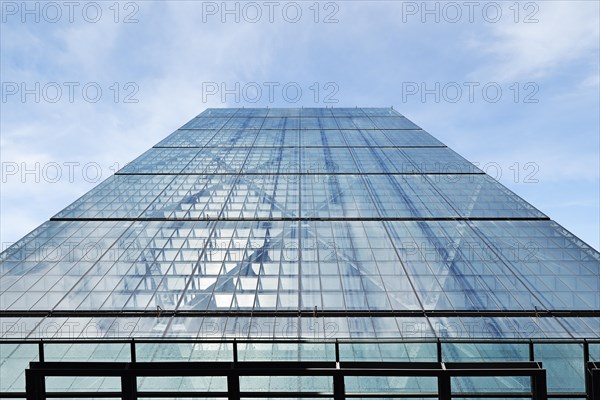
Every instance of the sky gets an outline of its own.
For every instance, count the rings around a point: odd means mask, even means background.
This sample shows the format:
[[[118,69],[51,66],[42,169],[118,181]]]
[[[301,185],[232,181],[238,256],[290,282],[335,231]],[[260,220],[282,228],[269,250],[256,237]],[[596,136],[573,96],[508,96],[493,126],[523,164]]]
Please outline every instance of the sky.
[[[0,197],[0,242],[7,247],[208,107],[393,107],[596,249],[600,249],[600,32],[600,1],[451,2],[393,1],[274,1],[270,2],[154,1],[39,2],[2,1],[0,31],[0,133],[1,184]]]

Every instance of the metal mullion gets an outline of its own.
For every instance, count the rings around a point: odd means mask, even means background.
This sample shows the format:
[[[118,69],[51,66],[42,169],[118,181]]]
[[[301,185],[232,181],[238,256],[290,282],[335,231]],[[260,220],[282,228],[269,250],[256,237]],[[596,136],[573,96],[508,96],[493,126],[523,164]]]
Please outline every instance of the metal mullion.
[[[302,238],[303,232],[302,209],[302,175],[299,174],[303,172],[302,165],[302,158],[305,148],[302,144],[302,117],[300,114],[297,134],[298,146],[298,175],[296,175],[297,179],[298,201],[298,210],[297,215],[299,219],[297,223],[297,229],[298,239],[297,237],[298,249],[297,259],[298,267],[298,294],[297,307],[299,314],[302,307],[302,263],[303,243]],[[302,332],[302,324],[298,315],[297,322],[297,336],[301,338]]]

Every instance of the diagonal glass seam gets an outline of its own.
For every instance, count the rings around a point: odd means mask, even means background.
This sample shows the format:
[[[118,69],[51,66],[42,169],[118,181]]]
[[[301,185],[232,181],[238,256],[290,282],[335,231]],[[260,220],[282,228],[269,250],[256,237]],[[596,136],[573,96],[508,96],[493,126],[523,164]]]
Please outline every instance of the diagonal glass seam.
[[[234,171],[228,164],[223,161],[222,157],[211,157],[213,161],[217,161],[217,165],[221,166],[225,170],[229,169],[231,174],[235,174],[239,173],[239,170]],[[189,162],[184,166],[182,168],[180,172],[182,172],[198,157],[202,151],[201,149],[195,156],[191,158]],[[139,215],[142,215],[151,207],[154,202],[148,204],[147,208]],[[212,137],[213,139],[221,132],[220,128]],[[209,186],[210,188],[221,185],[222,186],[221,181],[212,186]],[[173,205],[173,212],[176,207],[183,202],[178,203]],[[183,180],[179,187],[183,187],[185,183]],[[235,186],[236,183],[233,181],[231,191]],[[160,194],[156,196],[155,201],[160,197]],[[167,190],[168,186],[166,186],[163,192]],[[181,176],[181,173],[175,175],[177,176]],[[208,188],[202,189],[207,191]],[[225,207],[225,202],[222,206]],[[245,156],[248,157],[249,153]],[[175,177],[172,182],[176,179]],[[197,194],[201,192],[195,193]]]
[[[475,290],[460,272],[460,269],[456,267],[456,258],[459,246],[454,246],[449,253],[439,240],[436,234],[431,229],[427,223],[423,222],[417,222],[417,226],[424,232],[427,238],[434,241],[434,247],[446,264],[450,258],[451,260],[446,271],[449,275],[450,274],[462,284],[464,292],[475,306],[479,309],[485,309],[485,306],[477,295]],[[410,198],[405,195],[403,189],[397,184],[397,190],[413,210],[414,215],[419,215],[420,213],[417,208],[413,206]],[[448,201],[446,201],[449,207],[455,211],[460,216],[460,212]],[[434,185],[434,190],[439,194],[441,199],[448,200],[441,194]],[[501,328],[493,323],[493,327],[496,332],[500,332]],[[465,236],[459,233],[460,242]],[[465,228],[459,223],[458,230]],[[391,182],[395,185],[395,179]],[[444,282],[439,282],[440,286]],[[439,270],[437,275],[439,277]]]
[[[389,178],[388,175],[388,179],[402,197],[411,210],[414,215],[420,215],[419,211],[414,205],[410,199],[405,193],[403,188],[394,180]],[[398,253],[398,257],[405,271],[406,276],[410,283],[422,309],[424,309],[424,305],[421,301],[421,297],[417,291],[415,286],[406,269],[399,254]],[[427,224],[423,222],[417,222],[417,226],[418,226],[426,233],[426,237],[430,237],[436,239],[437,237],[431,230]],[[468,283],[465,279],[461,279],[464,288],[469,298],[473,297],[477,298],[477,296],[473,296],[473,289]],[[369,192],[372,197],[375,204],[379,204],[376,193],[369,182],[363,177],[363,179],[368,187]],[[455,254],[452,258],[451,266],[447,269],[448,274],[453,269]],[[385,230],[387,231],[390,240],[392,240],[391,234],[388,230],[388,226],[384,223]],[[439,252],[443,247],[434,245],[434,248]],[[443,260],[448,260],[443,256],[448,256],[448,254],[440,254]],[[498,332],[500,331],[500,327],[494,325],[494,329]],[[381,204],[377,209],[380,214],[382,209]],[[384,169],[386,165],[379,160],[380,163],[384,165]],[[396,246],[394,246],[394,250],[397,252]],[[480,308],[486,308],[479,304]],[[353,151],[351,151],[354,158],[355,156]],[[451,204],[447,204],[452,208],[453,208]],[[395,229],[392,225],[390,229]],[[396,232],[395,237],[399,237]],[[411,157],[407,158],[412,161]],[[427,291],[432,293],[432,290]],[[472,303],[477,305],[477,302]],[[432,286],[434,283],[432,281]],[[379,155],[376,156],[379,158]],[[433,326],[430,327],[433,329]]]
[[[334,251],[336,255],[336,261],[340,259],[345,260],[352,269],[349,271],[354,271],[357,275],[361,277],[360,281],[364,294],[365,290],[362,278],[368,279],[372,283],[377,286],[381,287],[381,284],[372,278],[361,273],[360,268],[344,254],[341,254],[338,247],[334,245]],[[327,147],[324,147],[325,163],[325,168],[329,170],[328,166],[336,165],[331,154]],[[350,230],[349,224],[347,222],[343,224],[347,232],[347,236],[350,241],[350,247],[354,253],[355,248]],[[320,242],[323,243],[322,239],[310,230],[310,225],[305,221],[300,228],[303,230],[307,229],[308,232]],[[329,179],[328,182],[332,187],[334,193],[342,193],[337,180],[332,183]],[[321,140],[326,146],[328,143],[328,139],[323,130],[321,128]],[[347,215],[347,213],[344,202],[340,202],[344,215]],[[302,292],[299,278],[299,286],[298,290],[300,298],[302,296]],[[301,299],[299,298],[298,310],[302,309]],[[343,297],[344,304],[346,304],[346,308],[348,308],[347,299]],[[325,304],[323,297],[321,300],[324,308]],[[302,247],[300,247],[300,254],[302,254]],[[331,247],[327,244],[325,244],[326,248]],[[301,188],[301,180],[299,180]],[[301,231],[300,237],[302,237],[302,233]],[[344,141],[347,142],[344,137]]]
[[[124,228],[117,238],[113,241],[111,245],[106,247],[106,249],[95,262],[93,262],[91,266],[87,270],[73,285],[71,289],[64,294],[62,298],[55,303],[55,307],[53,309],[57,307],[71,292],[73,288],[74,288],[87,276],[89,272],[93,270],[100,261],[113,247],[119,240],[127,231],[133,222],[129,226]],[[91,247],[88,252],[92,251]]]
[[[521,283],[522,287],[526,290],[541,304],[543,304],[543,302],[535,296],[532,290],[518,277],[512,269],[508,269],[515,278]],[[434,184],[432,183],[433,188],[437,192],[439,196],[447,200],[451,207],[458,212],[458,211],[447,198],[445,194]],[[494,289],[488,286],[485,281],[480,280],[480,283],[486,286],[491,293]],[[473,227],[468,224],[468,220],[469,221],[473,219],[469,218],[465,220],[469,226],[471,229],[471,231],[474,231]],[[474,207],[474,200],[469,204],[469,208]],[[481,181],[478,186],[478,190],[479,190],[484,181]],[[454,251],[461,246],[453,246]],[[505,287],[504,283],[501,283],[504,288],[510,292],[510,290]],[[463,238],[462,235],[459,235],[461,242]],[[489,248],[489,244],[485,241],[484,242]],[[425,175],[425,179],[431,180]],[[481,236],[476,232],[474,233],[481,237]],[[533,283],[531,287],[536,287]],[[501,307],[501,304],[496,304]],[[492,300],[497,303],[493,298]],[[542,216],[540,219],[544,219]],[[516,196],[521,200],[520,197]],[[474,197],[476,196],[472,196],[472,198]],[[503,264],[507,264],[503,262]],[[502,185],[499,186],[503,187]],[[487,180],[487,175],[486,178]]]
[[[151,302],[153,298],[157,299],[158,305],[162,308],[167,308],[166,304],[163,302],[163,298],[159,297],[158,290],[169,274],[174,267],[174,263],[170,263],[164,272],[161,271],[162,268],[158,256],[153,256],[147,259],[145,251],[142,251],[135,261],[142,261],[145,265],[145,273],[136,286],[137,291],[147,281],[143,278],[149,278],[151,283],[151,287],[154,291],[148,302]],[[150,253],[160,254],[164,252],[167,247],[168,243],[176,233],[175,229],[168,238],[163,236],[159,238],[160,229],[157,229],[157,232],[148,241],[143,250],[151,250]],[[165,243],[162,247],[158,247],[151,246],[157,238],[164,239]],[[135,298],[136,294],[132,293],[124,304],[123,309],[131,307],[129,301]],[[183,246],[177,249],[177,254],[181,253]],[[141,226],[140,232],[145,231],[145,227]],[[189,239],[192,229],[185,238]],[[148,307],[149,303],[142,306],[144,308]],[[128,271],[134,268],[134,263]],[[157,270],[161,274],[154,274]],[[141,233],[136,237],[140,238]],[[128,275],[124,273],[124,278]]]
[[[561,225],[554,221],[552,222],[555,228],[565,235],[565,236],[573,246],[583,252],[589,257],[594,260],[600,262],[600,252],[596,251],[584,242],[571,232],[565,228]]]
[[[347,186],[345,189],[341,189],[328,197],[315,207],[313,208],[314,212],[312,213],[306,213],[301,211],[300,215],[303,220],[312,218],[321,220],[323,218],[318,216],[318,211],[328,208],[329,201],[330,202],[336,203],[338,199],[341,200],[343,194],[353,188],[351,186]],[[339,187],[339,182],[337,182],[337,175],[332,173],[330,177],[326,180],[332,180],[336,181],[337,186]],[[332,217],[332,220],[343,220],[345,217]]]
[[[275,245],[283,242],[283,238],[270,241],[271,237],[270,235],[265,238],[265,242],[259,250],[255,250],[250,254],[249,254],[247,259],[241,261],[227,273],[228,279],[224,280],[218,285],[221,274],[219,274],[216,281],[204,291],[210,291],[212,299],[217,290],[221,288],[232,281],[236,276],[239,277],[243,268],[248,269],[252,262],[262,257],[266,251]],[[270,203],[273,207],[278,202],[268,194],[260,187],[260,191],[270,198]],[[192,300],[189,305],[193,307],[198,304]],[[281,158],[283,150],[279,151],[279,158]],[[286,232],[284,228],[280,234],[281,236]],[[278,168],[281,169],[281,163],[278,163]],[[278,206],[284,211],[285,211],[285,207]],[[277,183],[276,184],[274,190],[275,192]]]
[[[218,276],[217,281],[202,291],[206,292],[210,292],[211,297],[226,285],[231,283],[235,278],[239,278],[243,270],[248,272],[252,271],[251,276],[256,276],[251,266],[253,262],[262,261],[266,254],[268,258],[268,251],[277,245],[283,243],[283,237],[278,237],[284,235],[286,232],[284,228],[281,233],[275,236],[267,235],[261,247],[254,249],[251,253],[246,250],[247,257],[237,263],[235,267],[231,268],[226,274],[226,280],[222,280],[218,279],[222,276],[221,272]],[[186,305],[186,310],[190,308],[194,309],[196,305],[198,305],[201,300],[197,301],[191,300]]]
[[[190,161],[183,166],[179,172],[180,173],[184,171],[196,157],[200,154],[201,150],[198,150],[194,156],[190,158]],[[211,140],[222,130],[218,128],[217,132],[216,132],[212,135]],[[165,140],[174,134],[175,132],[174,133],[168,136]],[[122,169],[115,173],[115,175],[119,173]],[[123,168],[123,169],[127,167],[127,165],[126,164]],[[231,117],[227,119],[229,120],[228,121],[232,118]],[[157,148],[153,146],[150,150],[153,148]],[[137,159],[132,162],[132,163],[136,161]]]
[[[448,276],[452,273],[452,278],[458,280],[461,284],[467,296],[473,304],[479,309],[486,309],[485,304],[481,301],[472,285],[467,280],[457,267],[455,268],[456,259],[461,243],[465,237],[464,232],[466,225],[460,223],[457,227],[459,241],[455,246],[451,246],[449,253],[446,249],[446,246],[434,246],[446,264],[447,260],[451,259],[447,269],[440,274],[437,270],[436,278],[442,288]],[[448,206],[452,209],[459,215],[462,214],[452,204],[436,187],[432,185],[435,192],[443,199],[447,202]],[[501,332],[501,328],[493,322],[491,325],[497,335]],[[475,190],[476,194],[481,190],[482,181],[480,181]],[[429,237],[438,238],[435,234],[429,230],[426,234],[433,234]],[[467,207],[473,209],[474,203],[473,200]],[[497,307],[501,306],[492,298]],[[427,175],[423,176],[427,180]],[[437,244],[441,244],[436,239]],[[473,195],[472,199],[477,196]],[[439,279],[440,275],[443,279]],[[444,276],[443,272],[447,273]]]
[[[28,248],[30,243],[35,241],[38,238],[33,234],[37,231],[48,224],[47,222],[40,226],[36,228],[32,231],[25,237],[28,240],[24,243],[16,242],[7,249],[0,254],[0,261],[5,261],[16,254],[16,253]],[[3,277],[13,273],[13,272],[22,262],[16,265],[11,268],[0,275],[0,277]],[[49,237],[42,244],[36,247],[39,249],[43,249],[48,243],[52,243],[53,237]],[[65,238],[61,243],[64,242],[77,233],[81,228],[77,228],[70,236]],[[52,253],[48,253],[46,256],[40,259],[41,262],[45,261]]]
[[[385,223],[381,223],[386,233],[388,241],[391,243],[398,260],[404,271],[404,275],[409,283],[414,295],[418,302],[421,309],[424,309],[424,306],[414,284],[398,251],[391,236]],[[381,221],[386,221],[390,219],[384,217],[381,213],[382,208],[379,200],[374,193],[375,192],[370,182],[368,182],[362,175],[361,178],[363,180],[363,184],[366,188],[369,195],[375,206],[377,212],[380,217]],[[356,155],[351,151],[351,156],[356,160]]]
[[[153,146],[151,148],[172,148],[170,147],[177,148],[207,148],[206,144],[210,143],[223,129],[219,128],[209,138],[204,146],[165,146],[159,144],[169,140],[174,137],[176,137],[179,131],[190,130],[179,128]],[[215,131],[214,129],[206,130],[209,131]]]
[[[23,261],[21,261],[2,274],[0,275],[1,277],[13,275],[21,276],[25,276],[25,273],[30,270],[22,271],[17,270],[17,268],[20,268]],[[6,254],[5,257],[8,258],[12,255],[15,253],[9,254],[9,250],[14,249],[14,251],[19,251],[15,244],[1,254]],[[60,242],[61,244],[65,242],[75,235],[79,231],[83,228],[81,227],[72,232],[70,236],[65,238]],[[53,238],[48,238],[48,240],[43,243],[44,244],[36,247],[40,250],[44,248],[47,244],[52,242]],[[2,288],[2,291],[7,291],[13,286],[17,284],[17,279],[6,287]],[[40,263],[44,262],[47,259],[55,252],[47,253],[45,257],[40,257]],[[27,243],[23,245],[23,248],[28,248],[27,245],[35,239],[32,237]],[[8,305],[7,308],[10,308],[11,305],[18,301],[18,299],[16,299]],[[41,276],[38,280],[43,278]],[[37,252],[39,255],[39,250]]]
[[[148,262],[145,255],[147,249],[152,253],[158,252],[159,254],[164,248],[159,249],[150,247],[154,240],[158,235],[160,231],[158,229],[153,236],[148,238],[147,242],[143,246],[141,253],[130,266],[127,271],[123,276],[120,281],[124,281],[128,274],[135,266],[136,262],[141,261],[145,263],[145,267],[146,277],[150,276],[153,286],[158,286],[160,282],[158,284],[154,282],[155,280],[154,276],[151,274],[152,268],[155,263],[154,261]],[[134,245],[139,246],[140,240],[140,236],[147,230],[143,227],[135,228],[135,222],[128,229],[128,233],[131,228],[135,237],[135,241],[132,241],[124,253],[120,255],[118,259],[114,262],[113,266],[120,261],[122,261],[121,257],[126,256],[129,249]],[[133,290],[138,289],[144,280],[143,277]],[[122,308],[126,307],[132,296],[131,294],[128,299],[124,303]],[[108,298],[102,303],[102,305],[106,304]],[[109,272],[108,270],[105,275]]]
[[[385,223],[381,223],[386,233],[389,243],[391,243],[397,258],[404,272],[404,276],[409,283],[420,309],[423,310],[424,306],[417,292],[414,284],[395,245]],[[361,174],[360,178],[363,182],[363,185],[367,188],[367,192],[372,200],[373,204],[377,205],[378,201],[373,193],[373,189],[368,181]],[[382,220],[386,220],[385,219],[381,212],[382,208],[377,206],[375,206],[377,213]],[[351,156],[356,164],[358,164],[358,160],[354,151],[350,150]],[[428,322],[431,330],[433,330],[433,326]],[[384,173],[387,168],[383,163]],[[381,272],[377,266],[378,271],[381,277]],[[384,286],[385,293],[389,295]],[[343,138],[345,142],[348,143],[347,139]],[[376,154],[376,158],[380,157]]]
[[[131,271],[135,267],[136,263],[142,261],[145,265],[145,274],[136,285],[134,290],[139,288],[145,280],[144,278],[148,278],[152,283],[151,287],[155,288],[159,287],[164,278],[166,277],[171,266],[161,275],[152,274],[153,271],[160,270],[160,267],[156,267],[159,254],[164,252],[165,247],[156,247],[152,246],[153,243],[159,235],[160,230],[157,230],[153,236],[149,237],[144,245],[142,250],[133,263],[129,268],[127,272]],[[113,266],[117,264],[121,259],[134,244],[139,245],[139,241],[142,234],[147,231],[146,227],[140,226],[136,228],[133,223],[127,230],[127,233],[132,230],[135,235],[136,240],[131,243],[123,254],[114,262]],[[125,301],[122,308],[127,307],[130,299],[135,296],[130,294],[126,302]],[[146,255],[148,251],[153,254],[152,260],[148,260]],[[121,283],[129,274],[125,273],[120,281]],[[167,243],[172,237],[172,236],[164,238]],[[104,301],[101,307],[109,301],[109,297]],[[100,284],[101,280],[99,280],[96,286]],[[89,293],[89,294],[93,293],[93,288]],[[123,240],[122,236],[119,240]],[[109,272],[108,270],[104,276]],[[80,303],[81,305],[85,299]],[[98,259],[101,260],[102,256]]]
[[[479,237],[482,242],[486,244],[500,262],[505,266],[507,270],[511,272],[514,277],[523,285],[531,295],[531,296],[537,300],[539,304],[547,308],[552,302],[547,299],[542,291],[538,291],[535,293],[530,289],[537,287],[536,283],[529,282],[526,276],[522,275],[523,278],[516,273],[510,265],[510,263],[502,256],[502,252],[497,248],[496,244],[489,240],[488,240],[487,236],[476,227],[468,222],[466,222],[474,233]],[[525,284],[526,281],[529,285]]]
[[[160,198],[161,194],[165,193],[166,191],[172,183],[176,180],[178,175],[174,175],[176,176],[173,179],[169,184],[166,184],[164,189],[157,195],[156,196],[154,200],[148,204],[148,206],[138,215],[140,216],[146,213],[148,210],[153,204],[156,199]],[[192,157],[188,163],[182,168],[182,171],[189,166],[198,155],[201,151],[202,150],[199,150],[194,157]],[[220,130],[220,129],[212,135],[210,140],[212,140],[215,136],[219,134]],[[182,188],[185,183],[183,180],[180,186],[177,187]],[[174,131],[174,133],[168,136],[168,137],[164,139],[162,140],[166,140],[175,133]],[[155,146],[153,146],[153,148],[158,148]],[[174,197],[173,196],[172,194],[170,198]],[[167,202],[168,200],[164,201]]]
[[[207,242],[206,242],[202,251],[198,258],[182,291],[180,298],[175,307],[177,309],[181,307],[183,301],[184,301],[190,285],[198,268],[199,268],[202,257],[206,255],[206,249],[211,237],[215,235],[216,230],[217,222],[213,222],[212,225],[211,231],[208,236]],[[248,160],[250,152],[247,152],[243,162],[242,163],[239,171],[243,170],[244,166]],[[225,199],[224,204],[229,200],[233,191],[230,191]],[[235,185],[239,180],[240,174],[238,173],[233,184]],[[219,215],[222,215],[224,208],[221,208]],[[257,139],[257,137],[254,137],[254,143]],[[220,275],[217,277],[217,280]],[[263,122],[264,125],[264,119]]]
[[[523,285],[536,300],[542,305],[549,304],[553,304],[545,296],[542,290],[537,291],[546,303],[545,303],[531,290],[529,286],[524,283],[521,279],[513,270],[509,265],[508,261],[505,262],[503,258],[502,259],[502,254],[493,242],[487,240],[487,236],[481,232],[477,227],[470,225],[470,227],[480,238],[482,240],[486,243],[498,258],[508,269]],[[565,324],[555,317],[552,317],[567,333],[573,340],[575,337],[571,331],[572,330],[566,328]],[[534,282],[530,282],[527,276],[522,276],[526,281],[531,284],[531,287],[539,286]]]

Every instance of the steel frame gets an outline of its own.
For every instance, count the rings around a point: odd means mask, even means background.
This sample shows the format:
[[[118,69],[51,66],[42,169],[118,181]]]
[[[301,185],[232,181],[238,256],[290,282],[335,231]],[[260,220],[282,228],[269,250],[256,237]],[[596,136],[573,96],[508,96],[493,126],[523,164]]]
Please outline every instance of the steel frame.
[[[218,397],[229,398],[274,396],[278,397],[331,398],[335,399],[376,397],[381,398],[430,398],[449,399],[453,397],[468,398],[527,398],[540,399],[568,397],[575,398],[600,399],[600,363],[591,361],[589,345],[600,343],[594,339],[533,339],[527,340],[509,339],[337,339],[217,339],[155,338],[107,339],[59,339],[33,340],[29,339],[0,340],[0,344],[38,344],[38,361],[32,362],[26,372],[26,392],[0,392],[0,398],[23,398],[34,399],[88,397],[119,397],[125,399],[133,399],[140,396],[149,397]],[[546,372],[541,363],[535,361],[534,345],[550,343],[582,344],[583,348],[583,362],[585,366],[586,393],[547,393]],[[340,360],[340,345],[381,344],[386,343],[421,343],[436,344],[437,362],[359,362]],[[175,362],[137,362],[136,344],[186,344],[218,343],[231,345],[231,357],[229,361]],[[325,361],[238,361],[238,345],[247,343],[262,344],[334,344],[335,357]],[[459,343],[486,344],[529,344],[529,362],[443,362],[443,345]],[[345,376],[436,377],[438,382],[438,392],[424,393],[346,393],[344,387]],[[334,391],[330,393],[292,392],[240,392],[239,376],[286,376],[328,376],[332,378]],[[76,362],[46,361],[44,346],[56,344],[105,344],[110,343],[129,344],[130,361],[120,362]],[[137,376],[227,376],[229,385],[226,392],[137,392],[136,380]],[[526,393],[452,393],[451,377],[476,377],[527,376],[531,378],[531,390]],[[45,391],[45,380],[46,376],[121,376],[122,392],[61,393]]]
[[[354,397],[362,397],[375,393],[345,393],[344,377],[355,376],[403,377],[437,377],[438,392],[426,394],[444,400],[449,400],[453,397],[451,381],[451,377],[470,377],[523,376],[531,378],[531,393],[497,393],[497,397],[515,396],[527,397],[537,400],[547,400],[546,371],[538,362],[454,363],[412,362],[316,362],[312,361],[254,362],[233,362],[30,362],[30,368],[26,370],[26,394],[28,400],[42,400],[55,397],[97,397],[98,392],[47,393],[45,386],[45,377],[82,377],[86,376],[121,377],[121,392],[102,393],[103,396],[119,397],[125,400],[135,400],[139,397],[225,397],[229,400],[238,400],[243,397],[293,397],[331,398],[338,400]],[[260,392],[252,391],[244,392],[240,390],[240,376],[266,377],[271,376],[327,376],[333,379],[333,393],[315,392]],[[137,388],[137,377],[160,377],[222,376],[227,378],[227,392],[179,392],[175,391],[155,392],[140,392]],[[377,397],[397,398],[402,397],[407,393],[387,393],[376,393]],[[465,397],[461,392],[457,397]]]

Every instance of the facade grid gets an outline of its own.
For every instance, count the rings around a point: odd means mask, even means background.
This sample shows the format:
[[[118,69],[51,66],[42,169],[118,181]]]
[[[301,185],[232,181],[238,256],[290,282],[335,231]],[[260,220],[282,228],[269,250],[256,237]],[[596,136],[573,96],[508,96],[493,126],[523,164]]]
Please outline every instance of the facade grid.
[[[593,388],[595,362],[600,362],[600,254],[394,109],[358,108],[207,109],[0,254],[0,396],[33,398],[31,393],[110,392],[116,397],[160,397],[160,389],[167,387],[170,397],[230,397],[298,398],[403,397],[483,396],[536,398],[551,397],[588,398]],[[216,369],[219,362],[334,362],[331,374],[307,376],[300,370],[327,365],[289,365],[297,375],[248,377],[246,368],[261,370],[261,365],[239,366],[234,384],[227,375],[163,377],[117,373],[101,378],[55,377],[56,368],[91,368],[98,362],[127,363],[135,362],[213,362]],[[371,375],[374,362],[387,363],[394,372],[384,377],[351,376],[352,367]],[[425,375],[405,375],[400,363],[420,363]],[[467,363],[486,363],[490,377],[463,376],[478,369]],[[507,376],[499,362],[509,363],[523,375]],[[347,365],[343,377],[335,369],[335,363]],[[127,396],[123,384],[132,386]]]

